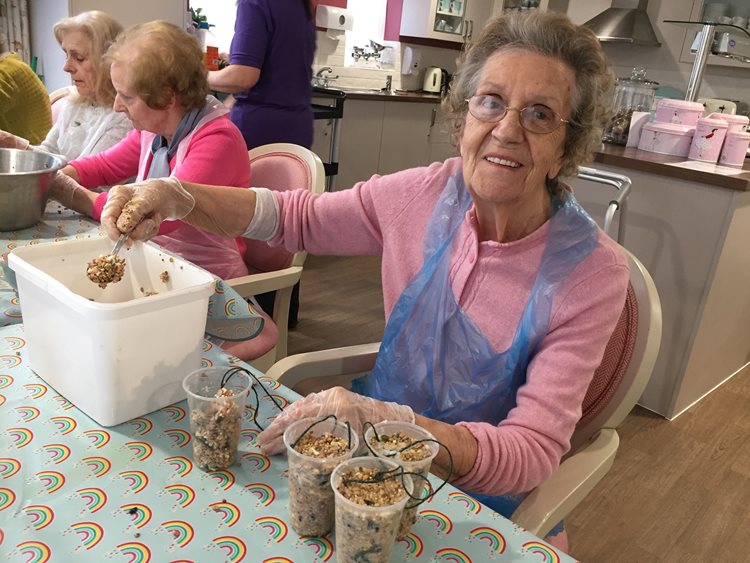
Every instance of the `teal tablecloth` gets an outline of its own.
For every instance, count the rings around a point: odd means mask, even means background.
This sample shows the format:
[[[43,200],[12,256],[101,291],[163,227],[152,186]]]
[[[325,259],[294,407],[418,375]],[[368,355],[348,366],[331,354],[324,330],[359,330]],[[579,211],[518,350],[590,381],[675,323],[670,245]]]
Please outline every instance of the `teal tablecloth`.
[[[2,414],[0,433],[0,553],[5,561],[29,563],[78,561],[143,563],[182,562],[314,563],[335,561],[335,535],[320,538],[300,537],[287,525],[289,515],[285,457],[266,457],[254,443],[258,432],[252,421],[255,401],[251,393],[241,434],[240,462],[229,470],[206,473],[193,466],[191,438],[184,401],[111,428],[102,428],[29,370],[23,324],[0,328],[0,406]],[[422,562],[569,562],[573,560],[449,485],[421,507],[419,518],[406,539],[397,543],[391,560]],[[204,365],[244,365],[206,341],[203,356]],[[274,381],[260,376],[262,383],[284,406],[298,397]],[[261,399],[257,419],[264,427],[278,410],[266,396]]]
[[[16,231],[0,232],[0,300],[0,326],[6,326],[22,322],[21,305],[15,287],[15,273],[7,266],[5,258],[14,248],[36,244],[58,242],[73,238],[80,239],[106,236],[98,223],[66,208],[54,201],[49,201],[42,221],[27,229]],[[245,340],[258,334],[262,328],[263,320],[259,313],[223,280],[216,278],[215,293],[210,297],[206,328],[207,334],[220,340]],[[82,264],[81,276],[85,275],[85,269]]]

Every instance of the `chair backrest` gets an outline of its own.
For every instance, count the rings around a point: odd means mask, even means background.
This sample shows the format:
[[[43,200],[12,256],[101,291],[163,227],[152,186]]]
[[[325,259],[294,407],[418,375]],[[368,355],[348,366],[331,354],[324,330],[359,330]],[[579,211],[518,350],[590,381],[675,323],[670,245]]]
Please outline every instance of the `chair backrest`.
[[[287,143],[274,143],[252,149],[248,152],[251,164],[251,184],[256,187],[262,187],[279,191],[304,188],[316,193],[322,193],[325,189],[325,174],[322,162],[314,152],[298,145]],[[307,255],[303,252],[291,253],[282,247],[269,247],[265,242],[245,239],[247,248],[244,257],[246,263],[253,273],[275,271],[292,265],[301,266],[304,262]]]
[[[73,86],[67,86],[53,91],[49,95],[52,114],[52,122],[55,122],[62,106],[59,102],[76,91]]]
[[[661,306],[658,293],[650,274],[639,260],[628,251],[623,248],[628,258],[630,269],[630,281],[623,311],[605,350],[600,366],[595,373],[583,403],[582,415],[571,440],[571,454],[592,439],[603,428],[616,428],[633,408],[641,395],[651,375],[660,346],[662,327]]]

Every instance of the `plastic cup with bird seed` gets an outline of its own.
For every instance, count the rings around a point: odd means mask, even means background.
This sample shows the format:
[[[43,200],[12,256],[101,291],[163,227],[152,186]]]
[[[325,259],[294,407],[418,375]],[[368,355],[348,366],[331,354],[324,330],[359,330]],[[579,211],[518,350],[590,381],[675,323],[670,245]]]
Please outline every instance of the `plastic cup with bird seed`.
[[[402,515],[412,489],[412,480],[410,476],[402,475],[396,462],[384,458],[366,457],[356,457],[341,463],[332,474],[331,483],[335,496],[335,523],[336,555],[338,561],[366,561],[370,563],[389,563]]]
[[[225,469],[236,462],[241,424],[246,398],[252,386],[252,381],[249,375],[243,372],[229,372],[230,367],[222,367],[202,368],[191,373],[184,379],[183,386],[187,394],[191,432],[193,436],[193,453],[194,461],[202,470],[211,471]]]
[[[426,481],[432,462],[439,450],[439,445],[432,434],[425,429],[415,424],[397,421],[385,421],[367,427],[364,434],[364,439],[370,451],[378,457],[392,460],[399,464],[406,472],[421,475],[424,479],[415,477],[414,482],[417,492],[414,496],[424,497],[429,494],[430,490]],[[417,501],[410,499],[406,505],[397,535],[398,540],[404,538],[409,532],[412,525],[416,522],[418,510]]]
[[[331,418],[322,419],[306,418],[295,422],[285,430],[283,438],[286,446],[288,458],[289,503],[292,528],[301,536],[324,536],[334,527],[334,494],[330,484],[330,476],[338,464],[352,457],[359,445],[359,438],[346,425]],[[322,421],[311,427],[318,419]]]

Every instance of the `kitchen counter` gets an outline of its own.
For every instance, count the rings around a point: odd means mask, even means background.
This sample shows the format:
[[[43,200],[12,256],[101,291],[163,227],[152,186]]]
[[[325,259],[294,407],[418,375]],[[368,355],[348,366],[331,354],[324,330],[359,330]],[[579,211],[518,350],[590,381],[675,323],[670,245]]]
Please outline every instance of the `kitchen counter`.
[[[628,176],[632,183],[625,220],[624,245],[640,259],[652,275],[660,296],[663,320],[662,342],[652,377],[638,403],[672,420],[747,366],[750,358],[750,253],[750,165],[741,169],[714,165],[613,145],[604,145],[589,166]],[[575,177],[570,182],[579,201],[596,218],[603,217],[613,191]]]
[[[726,166],[720,166],[696,161],[692,161],[685,158],[643,151],[637,149],[608,144],[603,144],[601,150],[595,153],[594,162],[667,177],[701,183],[716,187],[739,191],[750,191],[750,161],[746,160],[743,169]]]
[[[389,93],[374,89],[350,87],[342,87],[339,89],[334,86],[326,89],[320,88],[314,88],[314,95],[323,95],[333,97],[342,93],[346,94],[347,99],[365,100],[374,101],[393,101],[406,102],[429,103],[435,104],[442,102],[442,97],[438,94],[432,94],[419,91],[412,91],[394,90]]]

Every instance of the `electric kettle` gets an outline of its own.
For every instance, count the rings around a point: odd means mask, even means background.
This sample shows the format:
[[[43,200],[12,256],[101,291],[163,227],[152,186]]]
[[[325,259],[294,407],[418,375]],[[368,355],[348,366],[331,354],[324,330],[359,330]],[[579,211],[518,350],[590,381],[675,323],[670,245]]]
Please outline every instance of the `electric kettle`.
[[[447,90],[448,74],[446,70],[439,67],[428,67],[425,71],[425,75],[423,85],[423,91],[426,92],[438,94],[444,94]]]

